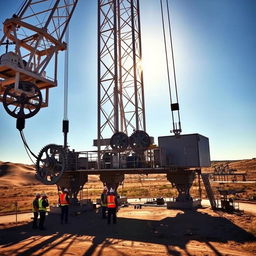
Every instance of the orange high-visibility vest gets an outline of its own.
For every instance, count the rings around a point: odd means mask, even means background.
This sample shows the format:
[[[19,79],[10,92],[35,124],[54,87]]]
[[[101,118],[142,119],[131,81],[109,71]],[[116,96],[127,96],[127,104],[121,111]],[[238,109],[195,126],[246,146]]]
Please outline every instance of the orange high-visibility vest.
[[[115,195],[108,195],[107,198],[107,207],[110,208],[116,208],[115,197]]]
[[[69,204],[66,199],[66,194],[65,193],[61,193],[60,196],[60,204],[61,206],[68,205],[69,205]]]

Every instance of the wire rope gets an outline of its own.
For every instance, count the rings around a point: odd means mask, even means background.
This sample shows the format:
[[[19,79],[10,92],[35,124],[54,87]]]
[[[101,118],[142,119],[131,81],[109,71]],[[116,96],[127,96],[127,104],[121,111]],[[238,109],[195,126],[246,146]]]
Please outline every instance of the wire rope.
[[[24,147],[31,161],[35,164],[30,155],[30,154],[35,158],[37,159],[37,157],[32,151],[28,145],[23,132],[21,131],[20,130],[20,135],[24,145]]]
[[[19,16],[23,9],[27,4],[29,1],[30,0],[24,0],[23,3],[21,3],[19,7],[15,13],[17,13],[17,16]]]
[[[69,68],[68,61],[69,63],[69,24],[66,29],[65,37],[66,45],[67,43],[67,48],[65,54],[64,74],[64,118],[62,119],[67,120],[68,120],[68,88]],[[69,0],[68,3],[69,5]]]
[[[169,34],[171,49],[172,57],[173,73],[175,89],[176,96],[176,100],[179,105],[178,93],[177,86],[176,70],[175,63],[174,51],[173,46],[172,27],[171,24],[170,11],[169,4],[169,0],[166,0],[167,11],[168,19],[169,30]],[[179,109],[177,115],[178,113],[179,130],[181,131],[180,114]]]
[[[36,163],[35,163],[30,155],[30,154],[26,146],[24,145],[26,144],[23,144],[26,152],[29,158],[34,165],[36,165]]]
[[[168,55],[167,44],[165,28],[164,13],[163,9],[163,5],[162,0],[160,0],[161,11],[162,23],[162,27],[164,40],[165,52],[166,66],[167,70],[168,86],[169,90],[170,106],[172,103],[172,99],[171,86],[170,77],[169,60]],[[172,116],[172,120],[174,120],[174,115],[172,110],[171,112]]]
[[[174,78],[174,82],[176,95],[177,103],[178,101],[178,96],[177,87],[176,70],[175,65],[174,52],[173,47],[172,30],[171,26],[170,11],[168,2],[170,1],[166,0],[167,10],[168,19],[169,33],[171,49],[172,57],[173,72]]]
[[[181,130],[180,114],[179,109],[179,102],[178,95],[176,71],[175,62],[174,51],[172,33],[171,20],[170,15],[169,0],[166,0],[167,23],[168,29],[165,28],[165,21],[163,5],[163,0],[160,0],[161,9],[162,25],[164,39],[165,51],[166,65],[167,69],[168,83],[170,102],[172,117],[173,128],[172,132],[176,134],[180,134]],[[174,85],[175,96],[173,95],[172,94],[172,90],[170,78],[169,58],[168,55],[167,42],[166,35],[168,32],[169,29],[169,35],[170,47],[172,66]],[[175,122],[176,117],[177,119],[178,117],[178,128],[177,126],[177,122]],[[175,113],[178,115],[174,115],[174,111],[178,111]],[[172,104],[174,100],[175,104]]]

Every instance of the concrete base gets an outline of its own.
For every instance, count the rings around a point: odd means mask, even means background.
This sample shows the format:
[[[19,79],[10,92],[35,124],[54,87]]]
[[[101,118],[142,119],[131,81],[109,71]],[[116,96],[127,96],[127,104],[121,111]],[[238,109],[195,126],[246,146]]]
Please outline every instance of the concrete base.
[[[194,209],[202,207],[201,202],[201,200],[199,199],[197,200],[180,202],[180,201],[169,202],[168,200],[167,205],[167,209]]]

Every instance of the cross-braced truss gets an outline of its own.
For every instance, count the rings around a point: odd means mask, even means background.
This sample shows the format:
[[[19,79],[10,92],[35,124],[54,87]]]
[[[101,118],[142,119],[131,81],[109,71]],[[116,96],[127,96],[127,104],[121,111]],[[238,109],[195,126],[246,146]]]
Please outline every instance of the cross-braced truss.
[[[143,75],[141,65],[141,34],[140,27],[139,4],[139,0],[100,0],[98,8],[98,147],[104,139],[109,138],[116,132],[120,131],[130,135],[135,130],[145,130],[144,92],[143,83]]]
[[[66,49],[66,43],[62,41],[65,32],[78,0],[26,0],[20,10],[9,19],[6,19],[4,23],[4,35],[0,42],[0,45],[5,45],[5,53],[2,52],[0,63],[0,100],[1,94],[6,86],[15,82],[16,84],[20,81],[28,81],[32,82],[41,89],[46,89],[57,85],[57,55],[58,51]],[[46,77],[46,69],[55,54],[53,66]]]

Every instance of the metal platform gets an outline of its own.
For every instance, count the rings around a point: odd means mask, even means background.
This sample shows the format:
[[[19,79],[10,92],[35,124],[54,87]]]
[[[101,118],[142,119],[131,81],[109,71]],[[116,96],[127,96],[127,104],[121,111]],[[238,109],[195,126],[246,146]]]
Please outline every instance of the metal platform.
[[[10,84],[15,83],[15,75],[18,71],[20,74],[20,81],[34,81],[38,88],[42,90],[42,89],[51,88],[56,86],[56,82],[47,77],[44,77],[40,75],[30,71],[21,68],[17,66],[6,64],[2,65],[0,65],[0,78],[6,79],[0,82],[0,87],[4,87]]]
[[[105,173],[112,174],[156,174],[173,172],[178,171],[178,168],[176,167],[170,167],[168,168],[129,168],[111,169],[81,169],[74,171],[65,171],[65,173],[72,172],[70,173],[77,172],[84,172],[87,174],[92,175],[107,174]]]

